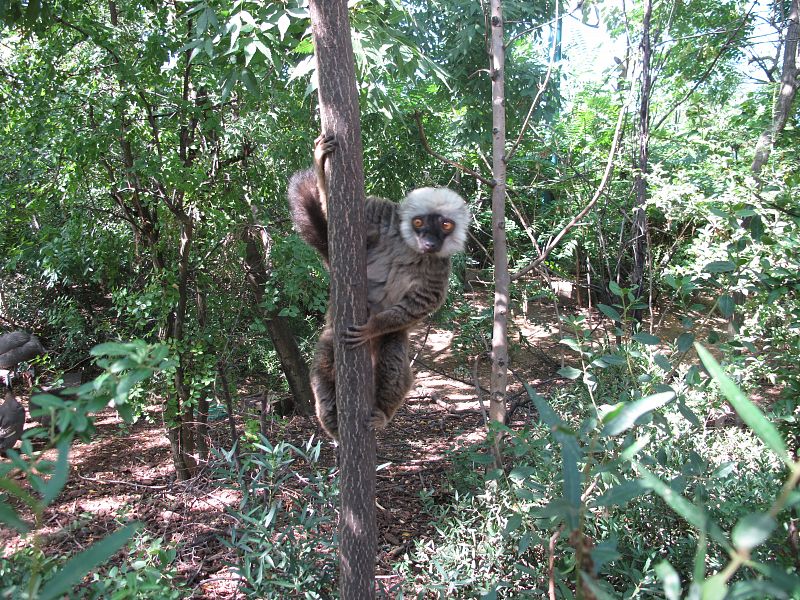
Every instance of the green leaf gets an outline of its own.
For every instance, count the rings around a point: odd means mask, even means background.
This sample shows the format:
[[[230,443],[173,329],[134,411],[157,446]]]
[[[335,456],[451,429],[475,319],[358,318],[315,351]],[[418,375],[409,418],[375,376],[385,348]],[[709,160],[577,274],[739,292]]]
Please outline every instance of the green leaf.
[[[127,401],[130,391],[133,386],[146,379],[152,375],[152,369],[136,369],[123,376],[117,384],[114,399],[114,404],[119,405],[123,404]]]
[[[730,272],[735,270],[736,266],[733,262],[725,260],[727,261],[713,261],[707,264],[703,269],[703,271],[714,274],[721,273]]]
[[[662,582],[664,589],[666,600],[680,600],[681,594],[681,587],[680,578],[677,572],[668,561],[664,560],[655,565],[655,571],[657,576]]]
[[[608,593],[605,589],[601,587],[599,583],[588,574],[582,571],[580,572],[581,580],[585,586],[589,588],[594,596],[598,600],[616,600],[615,597]]]
[[[614,412],[614,416],[605,425],[601,432],[601,436],[608,437],[616,435],[632,427],[641,416],[663,406],[674,399],[676,395],[674,391],[667,391],[654,394],[638,400],[625,404],[621,409]]]
[[[679,411],[682,416],[694,427],[701,427],[702,423],[695,413],[688,407],[684,401],[679,401],[677,405]]]
[[[732,461],[728,461],[721,464],[715,469],[711,475],[711,478],[718,478],[722,479],[725,478],[734,472],[737,463]]]
[[[90,354],[94,356],[127,356],[130,352],[130,346],[125,344],[116,342],[105,342],[107,343],[102,343],[95,346],[90,350]]]
[[[84,576],[106,561],[116,552],[123,547],[136,531],[142,526],[138,522],[121,528],[70,559],[51,579],[39,595],[39,600],[54,600],[69,592],[72,588],[82,580]]]
[[[623,506],[632,499],[644,494],[650,492],[650,488],[642,483],[640,480],[624,481],[612,487],[607,490],[592,503],[597,507],[609,506]]]
[[[518,513],[514,513],[509,517],[504,530],[504,535],[507,535],[519,529],[522,524],[522,515]]]
[[[28,25],[33,25],[39,17],[41,6],[41,0],[29,0],[26,11],[26,17]]]
[[[766,598],[778,600],[787,600],[792,596],[788,595],[796,590],[792,588],[784,589],[775,582],[762,580],[750,580],[748,581],[739,581],[732,585],[726,600],[762,600]]]
[[[592,561],[594,565],[595,572],[600,572],[607,563],[620,559],[622,555],[620,553],[617,548],[618,542],[616,538],[611,538],[600,542],[592,549],[591,554]]]
[[[627,361],[623,357],[615,355],[610,355],[606,354],[608,355],[603,355],[599,358],[609,365],[618,366],[622,366],[627,364]]]
[[[733,529],[731,534],[732,542],[737,549],[741,549],[749,551],[765,542],[774,530],[776,526],[775,519],[766,513],[751,513],[742,518]]]
[[[0,490],[4,490],[29,506],[33,510],[37,510],[40,508],[40,504],[37,499],[26,490],[21,487],[14,481],[7,477],[0,477]]]
[[[527,383],[523,382],[525,388],[529,398],[534,405],[542,422],[552,429],[562,426],[563,422],[544,397],[535,392],[531,386]]]
[[[213,40],[210,38],[206,38],[202,45],[202,47],[198,47],[193,50],[191,57],[192,60],[203,51],[212,59],[215,57],[215,49]]]
[[[221,96],[221,101],[226,102],[231,93],[235,84],[238,80],[239,75],[237,71],[233,69],[229,74],[223,86]]]
[[[70,439],[64,439],[57,445],[58,455],[54,471],[44,486],[42,493],[42,500],[45,505],[49,505],[58,495],[66,483],[69,471],[69,464],[68,459],[70,447]]]
[[[14,509],[3,501],[0,501],[0,522],[5,523],[23,534],[27,533],[30,529],[29,525],[19,517]]]
[[[553,436],[562,447],[562,472],[564,480],[564,499],[558,502],[566,502],[567,508],[562,507],[562,515],[570,531],[578,527],[578,519],[581,502],[580,486],[581,482],[579,465],[582,455],[581,450],[574,434],[565,432],[563,421],[544,398],[535,392],[529,384],[522,382],[529,397],[536,408],[540,419],[553,430]]]
[[[284,39],[285,35],[289,28],[291,23],[288,15],[284,13],[279,18],[277,24],[279,31],[281,41]]]
[[[747,225],[747,228],[750,232],[751,238],[757,241],[760,241],[765,231],[765,227],[761,216],[756,214],[750,220]]]
[[[208,24],[208,17],[209,9],[207,9],[202,12],[198,18],[197,23],[195,28],[196,36],[202,36],[205,32],[207,28]]]
[[[670,372],[672,369],[672,364],[664,355],[660,354],[656,354],[654,357],[654,361],[656,365],[666,373]]]
[[[725,578],[721,574],[717,574],[706,580],[702,585],[701,600],[722,600],[726,597],[727,591],[727,586]]]
[[[495,460],[494,456],[490,454],[484,454],[470,453],[470,460],[478,464],[493,464]]]
[[[774,560],[767,564],[751,560],[749,566],[765,576],[770,581],[778,586],[782,589],[791,593],[794,599],[800,588],[800,577],[792,573],[787,573],[785,569]]]
[[[622,318],[619,312],[614,308],[605,304],[600,303],[596,306],[601,312],[614,321],[622,323]]]
[[[623,449],[619,457],[624,461],[629,461],[645,447],[648,445],[651,439],[650,433],[636,439],[631,445]]]
[[[574,380],[581,376],[583,372],[582,371],[569,366],[565,366],[556,372],[563,377]]]
[[[509,479],[510,479],[516,482],[523,482],[537,471],[532,466],[525,465],[514,467],[508,475]]]
[[[258,85],[250,70],[246,68],[241,71],[240,75],[240,79],[244,85],[248,92],[257,97],[260,95],[260,90]]]
[[[614,281],[609,281],[609,290],[615,295],[621,298],[625,295],[625,291]]]
[[[633,339],[645,345],[658,345],[661,341],[659,337],[653,335],[645,332],[640,332],[632,336]]]
[[[66,405],[65,401],[60,397],[50,394],[42,393],[40,394],[36,394],[32,396],[31,401],[33,404],[41,408],[60,408]]]
[[[736,412],[761,440],[788,465],[792,464],[785,442],[775,426],[766,417],[755,404],[751,402],[732,380],[726,375],[720,365],[707,349],[696,343],[695,348],[702,362]]]
[[[258,41],[254,39],[250,39],[244,46],[243,51],[245,58],[245,67],[249,66],[252,59],[258,49],[257,45]]]
[[[717,305],[719,310],[723,317],[728,318],[732,316],[734,312],[736,305],[735,301],[730,295],[724,295],[718,298]]]
[[[581,505],[581,474],[578,464],[581,458],[580,448],[575,436],[557,432],[553,435],[560,442],[562,449],[562,469],[564,480],[564,496],[572,509],[566,516],[567,527],[572,531],[578,527],[578,516]]]
[[[582,355],[583,351],[578,341],[572,338],[564,338],[559,341],[559,343],[567,346]]]

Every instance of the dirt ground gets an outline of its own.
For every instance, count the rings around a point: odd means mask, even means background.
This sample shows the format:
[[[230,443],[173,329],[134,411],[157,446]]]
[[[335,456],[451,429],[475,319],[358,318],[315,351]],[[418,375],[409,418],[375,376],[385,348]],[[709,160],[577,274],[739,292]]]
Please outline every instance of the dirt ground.
[[[219,541],[227,536],[233,521],[225,509],[237,507],[239,492],[223,487],[207,467],[190,481],[176,483],[164,428],[157,418],[138,422],[126,430],[114,412],[109,410],[97,416],[97,434],[90,444],[75,442],[70,459],[70,477],[64,490],[46,512],[42,531],[44,551],[49,555],[73,555],[118,528],[121,521],[141,520],[150,536],[163,538],[166,546],[176,547],[178,573],[191,589],[193,598],[242,598],[232,566],[238,561],[235,552]],[[473,382],[471,359],[455,358],[450,352],[452,334],[433,330],[416,332],[414,352],[421,349],[415,363],[416,384],[391,426],[378,434],[378,463],[392,463],[377,475],[379,549],[378,572],[385,589],[401,582],[392,565],[419,539],[434,534],[420,499],[421,490],[440,490],[450,467],[447,450],[477,442],[485,436],[484,419]],[[513,370],[541,390],[556,381],[561,356],[556,321],[544,308],[533,321],[517,317],[512,335],[527,340],[512,358]],[[313,435],[322,435],[313,418],[295,417],[283,431],[283,439],[300,447]],[[27,542],[5,527],[0,530],[0,545],[7,556]],[[217,420],[212,427],[212,443],[219,448],[230,448],[226,422]],[[323,463],[335,465],[334,445],[324,442]],[[480,361],[481,386],[488,387],[488,360]],[[509,398],[521,399],[520,387],[511,376]],[[516,418],[524,418],[525,411],[518,411]]]

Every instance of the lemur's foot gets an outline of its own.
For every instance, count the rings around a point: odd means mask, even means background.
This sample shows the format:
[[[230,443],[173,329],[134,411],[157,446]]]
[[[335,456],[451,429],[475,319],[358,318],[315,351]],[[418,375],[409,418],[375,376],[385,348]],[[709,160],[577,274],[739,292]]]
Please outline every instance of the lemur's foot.
[[[369,427],[376,431],[383,429],[388,425],[389,421],[388,417],[380,408],[374,407],[371,414],[369,421]]]

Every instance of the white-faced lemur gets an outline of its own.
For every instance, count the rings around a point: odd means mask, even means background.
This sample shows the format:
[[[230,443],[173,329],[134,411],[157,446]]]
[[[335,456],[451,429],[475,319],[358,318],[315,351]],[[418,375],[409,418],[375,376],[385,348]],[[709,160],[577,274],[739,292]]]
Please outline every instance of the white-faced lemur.
[[[413,190],[400,204],[376,197],[367,197],[365,208],[367,235],[368,318],[366,324],[349,328],[344,335],[345,342],[354,345],[369,343],[374,371],[375,401],[370,424],[377,429],[385,427],[402,404],[413,382],[408,355],[408,331],[442,304],[446,298],[452,255],[463,250],[470,218],[464,199],[450,189],[426,187]],[[320,136],[315,143],[314,168],[295,173],[290,180],[288,190],[289,205],[295,227],[305,241],[318,250],[327,264],[328,254],[327,189],[324,170],[325,157],[335,150],[336,142],[332,136]],[[334,343],[329,311],[311,368],[311,381],[316,403],[316,414],[323,428],[333,439],[338,439],[338,422],[335,395]]]

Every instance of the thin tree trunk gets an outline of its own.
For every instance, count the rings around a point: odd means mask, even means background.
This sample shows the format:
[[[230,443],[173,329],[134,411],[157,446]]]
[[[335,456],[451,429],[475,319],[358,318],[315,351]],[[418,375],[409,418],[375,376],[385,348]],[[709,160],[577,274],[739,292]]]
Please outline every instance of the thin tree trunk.
[[[797,66],[798,38],[800,34],[800,0],[792,0],[787,23],[787,29],[784,47],[781,81],[773,112],[773,118],[771,126],[761,134],[756,147],[755,154],[751,167],[751,172],[758,178],[767,162],[776,139],[783,130],[791,114],[791,110],[798,88],[798,71]]]
[[[266,327],[281,364],[282,369],[287,378],[292,398],[292,402],[282,402],[277,411],[283,416],[293,413],[308,415],[313,414],[311,401],[312,393],[310,385],[308,368],[302,356],[288,319],[275,314],[267,314],[266,319]],[[256,234],[255,227],[250,227],[245,233],[245,241],[246,245],[245,258],[248,280],[253,290],[257,305],[262,302],[269,267],[268,254],[270,245],[267,232],[263,227],[259,229],[260,235]]]
[[[492,226],[494,253],[494,280],[495,285],[492,345],[492,362],[490,408],[490,420],[504,424],[506,415],[506,397],[508,366],[507,318],[508,314],[510,278],[509,274],[505,224],[506,164],[505,152],[506,130],[504,83],[504,61],[505,57],[502,0],[491,0],[491,40],[490,73],[492,82],[493,154]],[[494,450],[496,466],[502,469],[502,458],[499,440],[495,440]]]
[[[177,480],[182,481],[188,480],[191,476],[191,471],[186,459],[183,430],[183,416],[181,412],[182,404],[179,394],[165,394],[163,415],[171,450]],[[165,323],[160,329],[158,336],[159,340],[167,343],[176,336],[178,310],[169,312]],[[166,289],[170,285],[168,279],[162,271],[161,278],[161,284],[166,294]],[[155,250],[151,247],[151,253],[155,256]],[[178,380],[177,370],[174,379]]]
[[[212,392],[209,386],[205,386],[198,398],[197,409],[197,424],[195,430],[195,437],[197,453],[201,461],[207,461],[209,457],[208,432],[209,397]],[[197,288],[195,298],[198,324],[201,330],[205,330],[207,323],[207,316],[205,296],[201,290]]]
[[[759,137],[751,166],[751,172],[760,186],[762,172],[770,157],[772,149],[778,137],[784,129],[792,112],[792,107],[797,94],[798,84],[798,70],[797,66],[798,38],[800,34],[800,0],[792,0],[790,5],[783,51],[783,59],[780,84],[774,104],[771,124]],[[731,294],[736,308],[728,319],[728,335],[735,336],[740,332],[744,318],[741,307],[745,300],[744,292],[736,288]],[[743,221],[744,226],[749,228],[750,216]]]
[[[312,394],[310,384],[308,367],[302,355],[292,330],[290,321],[285,317],[277,315],[268,315],[266,322],[267,331],[280,360],[282,370],[286,377],[290,390],[290,401],[282,400],[277,403],[277,411],[280,416],[287,416],[292,414],[307,415],[313,415]]]
[[[238,444],[239,438],[236,426],[232,399],[224,365],[220,362],[217,366],[217,371],[223,397],[225,402],[228,418],[228,423],[231,442],[231,450],[237,470],[241,468],[241,462]]]
[[[649,152],[649,115],[651,88],[651,34],[652,0],[645,0],[644,7],[642,39],[640,44],[642,70],[639,115],[639,142],[636,177],[634,186],[635,192],[634,216],[631,237],[633,252],[633,264],[629,287],[635,288],[637,297],[641,297],[645,289],[645,273],[647,262],[647,215],[646,211],[647,187],[646,175],[648,170]],[[636,310],[633,318],[639,323],[642,318],[642,310]]]
[[[377,548],[375,501],[375,435],[368,425],[373,401],[373,380],[368,345],[349,348],[340,341],[347,327],[365,322],[367,317],[366,270],[364,215],[364,180],[358,97],[349,21],[346,0],[312,0],[310,4],[312,28],[316,52],[320,111],[323,133],[335,135],[338,146],[328,160],[328,208],[331,287],[329,316],[333,326],[336,388],[340,441],[341,493],[340,534],[340,595],[343,600],[367,600],[375,597],[375,563]]]
[[[185,216],[181,223],[181,237],[179,250],[178,289],[178,301],[175,313],[175,319],[172,338],[176,345],[178,353],[178,363],[176,367],[174,380],[181,418],[176,425],[179,429],[180,449],[185,464],[191,475],[196,465],[192,454],[194,451],[194,409],[190,401],[189,389],[186,383],[186,375],[188,355],[183,349],[184,343],[184,327],[187,311],[189,276],[190,265],[189,260],[193,238],[193,222],[189,216]],[[186,473],[181,471],[178,475],[179,481]]]

